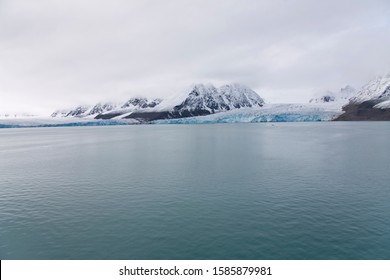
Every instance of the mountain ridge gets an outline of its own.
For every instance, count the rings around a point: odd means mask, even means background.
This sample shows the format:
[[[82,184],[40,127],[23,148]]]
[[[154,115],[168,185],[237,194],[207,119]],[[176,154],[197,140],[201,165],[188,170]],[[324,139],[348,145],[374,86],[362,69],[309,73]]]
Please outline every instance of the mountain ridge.
[[[365,84],[356,95],[351,98],[348,103],[343,108],[344,113],[335,119],[337,121],[377,121],[390,120],[390,73],[382,76],[379,76]]]
[[[153,122],[157,120],[196,117],[231,111],[235,111],[246,108],[260,109],[265,105],[264,99],[251,89],[241,84],[230,84],[217,87],[211,84],[193,84],[195,85],[178,97],[163,99],[150,99],[138,96],[130,98],[125,103],[98,103],[93,106],[78,106],[69,110],[58,110],[52,113],[52,118],[81,118],[101,120],[133,120],[140,123]],[[336,107],[340,107],[339,114],[334,114],[334,120],[390,120],[390,73],[383,76],[376,77],[364,85],[359,91],[348,85],[341,88],[338,92],[326,91],[311,99],[308,104],[332,104],[330,112],[337,112]],[[282,108],[291,108],[291,106],[279,107]]]
[[[330,91],[328,90],[324,93],[317,94],[320,96],[309,100],[309,103],[316,103],[337,102],[343,102],[347,103],[349,99],[353,97],[356,94],[357,90],[351,86],[350,85],[346,85],[346,86],[342,88],[337,92]]]
[[[195,84],[189,92],[185,95],[181,101],[176,100],[170,104],[169,99],[165,100],[157,98],[152,100],[142,97],[132,97],[128,101],[121,105],[110,103],[99,103],[90,108],[82,105],[70,110],[58,110],[52,113],[51,117],[92,117],[96,119],[135,119],[143,121],[148,121],[166,118],[179,118],[205,115],[242,108],[262,107],[265,101],[254,91],[248,87],[240,84],[232,84],[224,85],[218,88],[211,84]]]

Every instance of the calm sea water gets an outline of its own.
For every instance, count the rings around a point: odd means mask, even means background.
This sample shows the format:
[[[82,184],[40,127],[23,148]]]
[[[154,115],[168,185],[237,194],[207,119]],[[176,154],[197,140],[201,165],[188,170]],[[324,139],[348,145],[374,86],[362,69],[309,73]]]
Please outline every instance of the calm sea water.
[[[0,129],[0,259],[390,259],[390,122],[354,123],[229,124],[219,125],[159,125],[57,128]]]

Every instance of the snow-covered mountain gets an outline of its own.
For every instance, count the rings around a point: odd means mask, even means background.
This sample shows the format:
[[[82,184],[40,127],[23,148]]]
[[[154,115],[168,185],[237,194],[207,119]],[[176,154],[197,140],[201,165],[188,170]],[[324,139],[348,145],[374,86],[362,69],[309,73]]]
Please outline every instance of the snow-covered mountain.
[[[135,97],[137,98],[132,98],[128,100],[125,104],[120,107],[123,108],[132,108],[132,107],[137,109],[142,108],[153,108],[157,105],[161,103],[162,99],[155,99],[149,102],[147,98],[139,97],[140,98]]]
[[[390,72],[386,75],[382,76],[376,78],[364,85],[360,91],[356,95],[352,97],[347,105],[342,108],[346,112],[340,116],[337,120],[390,120]]]
[[[67,110],[63,109],[61,110],[57,110],[51,114],[51,117],[65,117],[69,114],[67,113],[71,110]]]
[[[87,111],[89,110],[89,108],[85,106],[79,106],[75,108],[68,110],[58,110],[52,113],[51,116],[54,117],[74,117],[85,116]]]
[[[181,99],[178,98],[168,99],[162,102],[154,108],[149,108],[132,112],[132,113],[124,117],[147,121],[151,121],[159,119],[172,119],[206,115],[242,108],[259,108],[264,105],[264,101],[257,93],[245,86],[238,84],[225,85],[218,88],[212,85],[198,84],[192,87],[186,95],[183,95]]]
[[[386,74],[388,75],[378,77],[368,83],[358,92],[356,96],[351,99],[351,102],[356,103],[362,103],[366,101],[381,102],[379,103],[385,102],[390,99],[390,73]]]
[[[124,118],[130,114],[134,112],[145,110],[151,110],[161,103],[163,99],[154,99],[150,101],[146,98],[142,97],[135,97],[131,98],[121,106],[118,106],[112,109],[113,110],[108,110],[99,114],[95,116],[95,119],[111,119],[113,118],[120,119]]]
[[[179,104],[173,107],[171,111],[179,115],[199,115],[210,114],[223,111],[228,111],[233,109],[249,107],[262,107],[265,101],[254,91],[242,85],[236,84],[222,86],[217,88],[212,85],[196,84],[188,95],[186,99]]]
[[[327,92],[321,93],[319,97],[313,98],[309,100],[309,103],[323,103],[334,102],[335,100],[335,95],[334,93],[330,91],[325,91]]]
[[[75,108],[66,110],[58,110],[52,113],[50,117],[88,117],[93,118],[99,116],[103,116],[107,113],[112,114],[117,111],[117,115],[120,115],[144,108],[152,108],[161,102],[161,99],[155,99],[149,102],[147,98],[131,98],[126,102],[122,105],[114,103],[109,102],[103,103],[99,103],[91,107],[85,106],[79,106]],[[101,117],[99,118],[105,118]]]
[[[70,118],[120,121],[123,120],[129,123],[165,123],[234,122],[291,121],[320,121],[337,119],[342,120],[390,119],[390,74],[371,80],[357,93],[353,87],[347,85],[336,92],[327,91],[310,100],[308,104],[265,104],[264,100],[254,91],[247,87],[239,84],[233,84],[216,87],[210,84],[196,84],[181,94],[164,100],[160,99],[149,100],[143,97],[132,97],[123,104],[107,103],[99,103],[91,107],[79,106],[70,110],[60,110],[53,113],[52,117],[59,117]]]
[[[50,121],[37,119],[28,121],[24,120],[20,123],[10,122],[4,123],[5,127],[45,126],[67,126],[125,124],[154,123],[215,123],[238,122],[277,122],[308,121],[330,121],[342,113],[340,102],[331,101],[315,102],[304,104],[265,104],[264,100],[254,91],[245,86],[237,84],[226,85],[219,87],[211,85],[197,84],[177,95],[163,100],[159,99],[149,100],[143,97],[133,97],[122,104],[108,103],[99,103],[93,106],[79,106],[69,110],[60,110],[53,113]],[[353,92],[352,87],[344,87],[334,99],[343,100]]]
[[[72,109],[64,110],[58,110],[52,113],[50,117],[85,117],[92,116],[92,117],[98,114],[101,114],[105,112],[110,111],[119,106],[113,103],[99,103],[91,107],[85,106],[78,106]]]
[[[114,103],[98,103],[89,110],[87,115],[94,115],[101,114],[108,111],[114,110],[118,105]]]
[[[225,85],[218,88],[212,85],[197,84],[192,87],[187,94],[181,96],[181,98],[165,99],[167,100],[157,99],[149,100],[144,97],[135,97],[131,98],[122,105],[110,103],[99,103],[92,107],[81,106],[68,110],[59,110],[50,115],[53,117],[89,117],[97,119],[134,119],[148,121],[157,119],[176,118],[205,115],[242,108],[258,108],[264,105],[264,101],[256,92],[245,86],[238,84]]]
[[[317,94],[318,97],[310,99],[309,103],[324,103],[331,102],[348,103],[349,99],[353,97],[356,93],[356,89],[348,85],[339,90],[338,92],[327,91],[323,93]]]

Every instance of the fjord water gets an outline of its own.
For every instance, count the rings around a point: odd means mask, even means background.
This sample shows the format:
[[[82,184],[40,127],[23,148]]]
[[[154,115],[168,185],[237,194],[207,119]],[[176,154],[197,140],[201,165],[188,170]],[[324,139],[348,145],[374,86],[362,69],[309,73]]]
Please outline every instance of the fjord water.
[[[157,125],[57,128],[0,129],[0,259],[390,259],[390,122],[318,123],[187,125]]]

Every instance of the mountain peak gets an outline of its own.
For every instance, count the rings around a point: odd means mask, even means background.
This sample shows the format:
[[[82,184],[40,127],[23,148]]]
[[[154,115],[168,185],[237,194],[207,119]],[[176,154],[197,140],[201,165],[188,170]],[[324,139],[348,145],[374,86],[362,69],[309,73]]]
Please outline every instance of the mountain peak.
[[[310,99],[309,103],[318,103],[339,102],[347,102],[350,98],[354,96],[356,92],[356,89],[349,85],[345,85],[347,86],[341,88],[338,92],[333,92],[328,90],[322,94],[318,94],[319,97]]]
[[[356,89],[353,87],[349,85],[347,85],[339,90],[341,91],[339,92],[344,93],[356,93]]]
[[[163,100],[159,99],[155,99],[149,102],[149,101],[147,98],[143,97],[132,97],[134,98],[130,98],[125,104],[120,107],[123,108],[133,107],[144,108],[152,108],[159,104]]]
[[[131,118],[137,116],[141,119],[146,116],[152,116],[157,115],[161,118],[164,116],[170,118],[179,118],[189,116],[195,116],[204,115],[241,108],[263,107],[264,101],[256,92],[245,86],[240,84],[232,84],[224,85],[218,88],[211,84],[194,84],[185,97],[162,102],[162,99],[153,99],[151,101],[144,97],[132,97],[121,106],[111,103],[99,103],[90,108],[82,106],[79,106],[71,110],[60,110],[53,113],[51,117],[83,117],[92,116],[98,119],[108,119],[116,117],[121,118]]]
[[[245,86],[238,84],[234,84],[224,85],[218,88],[212,85],[196,84],[183,102],[172,109],[177,112],[182,112],[186,114],[193,114],[190,112],[207,114],[244,107],[260,107],[264,104],[264,100],[255,92]]]
[[[385,101],[390,99],[390,73],[387,74],[383,76],[380,76],[372,80],[362,87],[362,88],[351,100],[351,102],[356,103],[362,103],[369,100],[374,101]]]
[[[92,107],[88,113],[88,115],[95,115],[100,114],[105,112],[110,111],[116,108],[117,106],[116,104],[109,102],[107,103],[99,103]]]
[[[85,106],[77,106],[76,108],[69,110],[58,110],[52,113],[51,116],[54,117],[73,117],[83,115],[87,112],[89,108]]]

